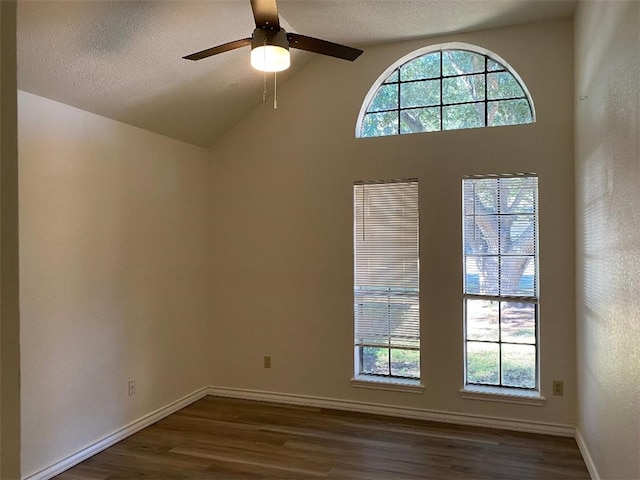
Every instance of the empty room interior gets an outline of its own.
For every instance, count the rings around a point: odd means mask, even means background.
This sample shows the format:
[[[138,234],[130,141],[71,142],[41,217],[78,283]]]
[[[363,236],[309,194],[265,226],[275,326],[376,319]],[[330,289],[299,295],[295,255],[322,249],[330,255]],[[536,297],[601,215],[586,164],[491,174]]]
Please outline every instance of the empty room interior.
[[[640,140],[640,2],[633,0],[499,0],[277,1],[279,27],[287,33],[291,67],[274,75],[251,67],[251,31],[273,30],[268,1],[25,1],[0,1],[1,296],[0,313],[0,478],[48,479],[171,414],[206,398],[247,400],[382,415],[406,425],[408,419],[572,438],[592,479],[640,479]],[[402,259],[410,249],[415,255],[397,271],[367,250],[366,241],[383,224],[402,225]],[[240,39],[244,46],[194,61],[182,57]],[[312,43],[311,36],[361,53],[353,61],[322,51],[329,43]],[[509,272],[520,267],[514,288]],[[377,191],[383,206],[374,214]],[[380,234],[391,243],[397,234]]]

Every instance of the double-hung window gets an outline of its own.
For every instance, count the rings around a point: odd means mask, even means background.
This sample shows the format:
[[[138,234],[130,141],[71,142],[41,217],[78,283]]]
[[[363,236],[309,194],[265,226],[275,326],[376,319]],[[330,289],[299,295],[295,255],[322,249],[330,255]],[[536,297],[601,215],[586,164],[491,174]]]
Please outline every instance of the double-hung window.
[[[416,179],[373,182],[355,182],[354,187],[354,259],[355,379],[368,379],[376,381],[416,380],[420,378],[419,266],[418,227],[418,183]]]
[[[535,390],[539,389],[538,360],[539,353],[538,330],[538,246],[537,235],[538,221],[537,176],[523,175],[472,177],[463,179],[463,228],[465,347],[465,384]]]

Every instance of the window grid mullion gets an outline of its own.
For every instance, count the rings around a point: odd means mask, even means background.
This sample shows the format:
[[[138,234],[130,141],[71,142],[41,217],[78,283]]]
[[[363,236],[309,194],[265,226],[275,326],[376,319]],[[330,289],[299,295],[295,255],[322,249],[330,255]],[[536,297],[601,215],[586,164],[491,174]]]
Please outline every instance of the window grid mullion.
[[[380,113],[395,112],[400,111],[413,110],[425,108],[431,108],[444,107],[464,105],[470,105],[482,103],[487,103],[489,102],[477,101],[464,101],[466,102],[448,103],[442,103],[442,102],[438,105],[435,104],[431,105],[423,105],[401,108],[396,107],[389,109],[384,109],[367,112],[367,115],[371,114]],[[519,96],[521,97],[507,97],[494,100],[490,101],[494,103],[499,103],[509,101],[526,99],[526,97]]]
[[[440,85],[439,92],[440,108],[439,106],[440,113],[439,117],[440,123],[440,131],[444,130],[443,117],[443,70],[442,72],[443,64],[443,52],[441,51],[439,52],[440,72],[440,76],[439,81]]]
[[[484,116],[484,127],[490,126],[488,124],[488,73],[487,75],[488,67],[488,58],[485,54],[484,59],[484,99],[485,103]]]
[[[401,114],[402,110],[401,105],[401,93],[402,83],[400,78],[401,72],[401,67],[397,71],[397,128],[398,134],[402,134],[401,127]]]
[[[498,301],[498,332],[499,364],[499,374],[498,381],[500,386],[504,386],[503,383],[503,352],[502,329],[502,301]]]
[[[497,207],[497,214],[496,219],[498,227],[498,247],[497,251],[498,255],[498,292],[500,297],[502,293],[502,222],[499,215],[502,211],[501,196],[501,179],[497,179],[497,184],[496,193],[497,197],[496,201]],[[502,331],[502,302],[498,301],[498,337],[499,341],[498,345],[499,355],[499,367],[498,382],[500,386],[503,386],[503,354]]]

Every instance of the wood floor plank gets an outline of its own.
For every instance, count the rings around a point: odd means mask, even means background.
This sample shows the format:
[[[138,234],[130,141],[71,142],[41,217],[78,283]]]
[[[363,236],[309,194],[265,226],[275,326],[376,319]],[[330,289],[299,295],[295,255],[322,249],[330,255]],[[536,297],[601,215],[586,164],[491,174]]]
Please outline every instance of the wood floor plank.
[[[177,447],[170,452],[185,456],[213,460],[229,464],[238,464],[260,468],[264,471],[273,471],[279,473],[284,472],[298,474],[308,478],[326,478],[328,471],[321,462],[316,462],[309,458],[301,458],[281,452],[277,456],[270,452],[265,452],[239,451],[235,449],[218,449],[214,452],[207,449],[201,449]]]
[[[59,475],[57,480],[109,480],[138,478],[175,480],[312,479],[350,480],[473,479],[590,479],[574,439],[379,416],[359,413],[222,398],[209,396],[152,425]]]

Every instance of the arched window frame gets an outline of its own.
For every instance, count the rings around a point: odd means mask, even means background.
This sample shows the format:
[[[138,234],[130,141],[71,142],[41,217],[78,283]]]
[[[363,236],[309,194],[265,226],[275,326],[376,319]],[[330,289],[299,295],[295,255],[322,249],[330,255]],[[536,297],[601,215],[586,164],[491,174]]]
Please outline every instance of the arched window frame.
[[[471,44],[459,42],[450,42],[423,47],[413,51],[402,57],[385,69],[373,84],[367,93],[361,106],[356,124],[355,133],[355,138],[373,138],[371,137],[363,137],[361,133],[365,116],[369,107],[375,96],[380,88],[395,71],[405,64],[425,55],[441,51],[462,50],[483,55],[500,64],[516,79],[523,91],[530,107],[532,119],[531,123],[536,123],[536,114],[534,102],[528,89],[525,83],[513,67],[500,56],[490,50]],[[402,110],[399,105],[397,110]],[[401,135],[400,131],[395,135]]]

